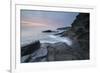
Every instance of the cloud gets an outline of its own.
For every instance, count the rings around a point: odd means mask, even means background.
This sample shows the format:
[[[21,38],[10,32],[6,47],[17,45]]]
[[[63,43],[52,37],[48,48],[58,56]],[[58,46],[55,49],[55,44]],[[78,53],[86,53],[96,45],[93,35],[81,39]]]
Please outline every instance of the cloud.
[[[44,26],[49,26],[47,24],[43,23],[36,22],[28,21],[21,21],[22,28],[23,27],[36,27],[36,26],[38,27],[41,26],[39,27]]]

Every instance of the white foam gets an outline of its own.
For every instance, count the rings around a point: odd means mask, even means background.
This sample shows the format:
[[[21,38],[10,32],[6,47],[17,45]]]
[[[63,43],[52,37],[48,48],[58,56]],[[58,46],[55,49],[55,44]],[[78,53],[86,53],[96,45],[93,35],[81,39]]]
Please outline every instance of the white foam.
[[[64,42],[69,45],[72,45],[72,40],[67,37],[63,37],[52,35],[48,35],[48,40],[40,40],[41,43],[55,43],[60,42]]]

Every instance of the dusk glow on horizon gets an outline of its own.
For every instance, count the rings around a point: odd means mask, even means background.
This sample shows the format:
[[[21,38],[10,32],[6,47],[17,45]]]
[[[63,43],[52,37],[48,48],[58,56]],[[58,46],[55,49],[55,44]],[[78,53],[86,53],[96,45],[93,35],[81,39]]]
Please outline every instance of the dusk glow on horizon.
[[[22,26],[48,26],[44,23],[35,22],[27,21],[21,21]]]
[[[78,14],[77,12],[61,12],[47,11],[42,11],[28,10],[21,10],[21,22],[22,28],[26,26],[27,27],[54,27],[52,28],[57,27],[55,28],[66,26],[71,26],[71,24]]]

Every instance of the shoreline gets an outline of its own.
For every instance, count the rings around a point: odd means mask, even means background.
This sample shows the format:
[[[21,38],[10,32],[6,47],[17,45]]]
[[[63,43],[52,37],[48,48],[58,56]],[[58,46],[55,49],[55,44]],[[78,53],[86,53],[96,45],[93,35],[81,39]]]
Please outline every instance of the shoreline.
[[[90,59],[89,46],[89,14],[87,13],[79,13],[81,14],[77,15],[76,19],[74,21],[71,25],[72,25],[67,31],[67,29],[63,32],[59,34],[61,38],[53,36],[50,36],[51,38],[56,39],[59,41],[55,43],[51,43],[53,44],[50,43],[42,43],[39,41],[34,42],[36,43],[32,43],[24,47],[22,51],[22,46],[21,49],[21,63],[36,62],[52,61],[60,61],[75,60],[88,60]],[[61,39],[64,37],[68,38],[67,37],[73,38],[72,39],[72,44],[70,45],[66,44],[66,43],[65,39]],[[68,41],[67,42],[68,44]]]

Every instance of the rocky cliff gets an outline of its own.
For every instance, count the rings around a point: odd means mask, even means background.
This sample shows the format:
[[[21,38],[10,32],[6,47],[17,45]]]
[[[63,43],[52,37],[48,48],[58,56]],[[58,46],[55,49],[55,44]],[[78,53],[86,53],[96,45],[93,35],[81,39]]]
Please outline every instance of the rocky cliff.
[[[76,18],[72,24],[72,26],[70,30],[69,31],[65,31],[61,34],[64,36],[68,36],[71,37],[79,43],[80,47],[80,50],[81,48],[84,56],[84,59],[89,59],[89,17],[90,17],[89,13],[80,13]]]

